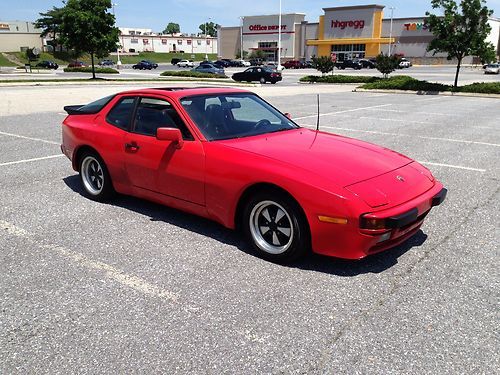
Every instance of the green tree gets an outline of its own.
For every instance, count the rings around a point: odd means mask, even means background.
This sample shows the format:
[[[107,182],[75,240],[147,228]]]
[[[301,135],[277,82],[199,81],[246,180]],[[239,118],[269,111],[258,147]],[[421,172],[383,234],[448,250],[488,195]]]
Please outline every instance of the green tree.
[[[319,56],[321,57],[312,56],[312,65],[316,70],[320,71],[323,75],[333,71],[335,66],[335,64],[332,60],[330,56]]]
[[[488,23],[488,18],[494,13],[486,7],[485,0],[462,0],[459,5],[453,0],[431,0],[432,9],[439,9],[443,15],[437,15],[426,12],[427,17],[426,21],[435,37],[428,45],[428,51],[433,51],[433,53],[443,52],[448,54],[447,58],[450,60],[454,58],[457,59],[457,63],[454,87],[458,87],[458,78],[463,58],[472,55],[480,57],[482,60],[490,54],[494,47],[485,40],[490,33],[491,28]]]
[[[241,56],[241,51],[242,50],[238,49],[235,55],[236,58],[239,59],[240,59],[242,55]],[[244,59],[248,58],[249,54],[248,51],[243,50],[243,59]]]
[[[400,61],[400,60],[397,56],[393,55],[386,55],[382,53],[376,57],[376,66],[377,70],[383,74],[385,79],[386,78],[387,78],[389,74],[396,70]]]
[[[41,37],[45,37],[52,34],[52,41],[50,44],[55,48],[58,43],[57,37],[60,30],[61,25],[64,12],[64,8],[53,7],[52,9],[44,13],[39,13],[41,17],[35,21],[35,27],[42,29]]]
[[[200,25],[199,28],[203,34],[213,37],[216,37],[217,35],[217,27],[220,25],[218,25],[213,22],[208,22]]]
[[[261,50],[253,50],[248,56],[249,59],[260,59],[265,60],[266,58],[266,54]]]
[[[166,27],[163,31],[162,33],[165,34],[171,34],[180,33],[180,28],[179,24],[171,22],[169,23],[168,23]]]
[[[116,50],[118,42],[118,36],[119,30],[115,26],[115,16],[107,11],[112,7],[111,0],[67,0],[63,13],[63,20],[60,29],[60,39],[64,46],[75,51],[77,55],[85,52],[90,54],[92,63],[92,69],[93,79],[95,79],[95,68],[94,57],[104,57],[108,55],[110,51]]]

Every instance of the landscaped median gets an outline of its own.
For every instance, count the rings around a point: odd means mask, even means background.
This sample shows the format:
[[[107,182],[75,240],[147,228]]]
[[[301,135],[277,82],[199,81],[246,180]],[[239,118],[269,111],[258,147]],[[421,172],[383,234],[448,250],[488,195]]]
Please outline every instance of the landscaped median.
[[[395,76],[388,78],[368,76],[331,75],[330,75],[324,76],[308,76],[300,78],[300,82],[341,84],[354,83],[364,83],[357,88],[369,90],[397,90],[423,92],[450,92],[467,93],[490,94],[495,94],[500,95],[500,82],[479,83],[475,83],[455,88],[453,86],[444,84],[418,80],[408,76]]]
[[[211,78],[225,79],[229,78],[225,75],[221,75],[210,73],[204,73],[191,71],[187,70],[189,71],[165,71],[161,73],[161,76],[176,77],[200,78]]]
[[[92,73],[92,67],[75,67],[69,68],[71,67],[67,67],[63,69],[65,73],[66,72],[87,73]],[[116,70],[111,68],[100,68],[96,67],[95,69],[95,73],[100,74],[116,74],[120,73]]]

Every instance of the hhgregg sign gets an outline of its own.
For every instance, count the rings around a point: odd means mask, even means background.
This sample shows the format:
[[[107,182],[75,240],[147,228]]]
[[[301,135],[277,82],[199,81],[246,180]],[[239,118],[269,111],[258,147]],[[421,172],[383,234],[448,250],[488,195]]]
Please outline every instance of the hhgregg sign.
[[[354,9],[350,10],[325,10],[324,23],[324,39],[349,38],[368,38],[372,37],[373,29],[373,25],[374,9]]]

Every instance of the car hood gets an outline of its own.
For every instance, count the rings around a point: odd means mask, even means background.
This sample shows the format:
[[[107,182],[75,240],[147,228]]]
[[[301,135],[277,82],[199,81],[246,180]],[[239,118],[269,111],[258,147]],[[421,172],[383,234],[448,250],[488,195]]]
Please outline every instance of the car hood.
[[[228,140],[216,141],[224,146],[249,152],[292,165],[293,167],[308,171],[331,181],[343,187],[373,178],[402,167],[412,162],[412,160],[400,154],[385,148],[357,140],[333,134],[313,131],[308,129],[299,129],[250,137]]]

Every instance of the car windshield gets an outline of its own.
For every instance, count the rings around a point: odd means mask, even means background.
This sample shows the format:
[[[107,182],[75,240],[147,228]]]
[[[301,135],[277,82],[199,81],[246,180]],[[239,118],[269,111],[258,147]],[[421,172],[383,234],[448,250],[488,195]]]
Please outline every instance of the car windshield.
[[[263,134],[289,130],[300,128],[295,123],[256,95],[248,93],[230,94],[206,95],[182,98],[181,103],[185,109],[207,140],[211,141],[246,137]]]

